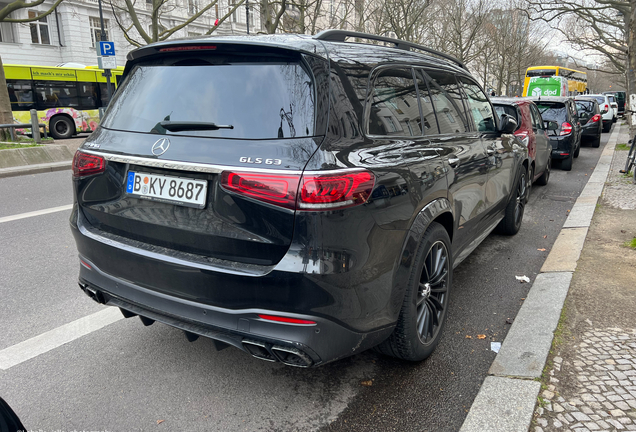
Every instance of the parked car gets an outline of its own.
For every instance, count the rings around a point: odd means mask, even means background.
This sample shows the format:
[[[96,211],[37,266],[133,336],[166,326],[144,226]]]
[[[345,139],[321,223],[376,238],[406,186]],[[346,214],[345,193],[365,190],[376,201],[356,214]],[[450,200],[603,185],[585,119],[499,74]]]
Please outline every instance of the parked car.
[[[603,92],[603,94],[610,94],[614,95],[618,106],[618,114],[619,116],[623,116],[625,112],[626,92],[624,91],[615,91],[611,92]]]
[[[581,126],[578,117],[576,106],[573,99],[566,97],[541,97],[539,98],[528,98],[535,102],[544,121],[551,121],[557,123],[557,128],[551,127],[547,127],[552,147],[552,159],[557,159],[561,160],[561,167],[563,170],[570,171],[572,167],[573,159],[579,156],[581,141]]]
[[[595,98],[583,96],[577,96],[575,99],[579,119],[582,129],[582,139],[590,141],[592,146],[597,148],[600,146],[602,130],[602,119],[598,102]]]
[[[129,52],[122,83],[97,131],[82,144],[73,161],[74,206],[70,222],[80,256],[79,286],[95,301],[120,308],[125,317],[139,315],[145,326],[159,321],[183,330],[190,341],[202,335],[214,339],[218,349],[232,345],[260,359],[304,367],[317,366],[372,348],[404,360],[419,361],[430,355],[441,338],[452,289],[452,271],[493,229],[511,236],[520,230],[527,196],[528,152],[513,132],[517,123],[506,115],[500,123],[486,94],[460,61],[410,42],[334,29],[313,36],[222,37],[166,41]],[[379,41],[392,47],[345,41],[349,38]]]
[[[587,98],[594,98],[598,102],[602,119],[602,130],[605,134],[610,131],[613,123],[613,110],[610,103],[608,95],[602,94],[589,94],[584,96]]]
[[[617,122],[618,114],[618,105],[615,96],[612,94],[608,94],[607,96],[610,102],[610,105],[612,109],[612,123],[616,123]]]
[[[505,113],[515,119],[518,125],[514,134],[521,139],[528,149],[529,157],[531,162],[530,166],[529,185],[535,182],[540,185],[545,185],[548,183],[551,166],[551,155],[552,149],[548,135],[541,115],[537,107],[533,101],[523,98],[513,98],[498,97],[490,98],[500,119]]]

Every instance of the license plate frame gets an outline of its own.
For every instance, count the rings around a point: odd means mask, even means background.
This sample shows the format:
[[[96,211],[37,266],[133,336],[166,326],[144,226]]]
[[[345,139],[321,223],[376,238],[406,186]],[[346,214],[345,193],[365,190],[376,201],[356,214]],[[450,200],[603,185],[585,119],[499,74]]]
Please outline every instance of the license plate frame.
[[[126,195],[142,199],[193,208],[203,209],[206,206],[208,181],[206,180],[137,171],[129,170],[126,176]],[[191,198],[186,197],[191,194]],[[139,181],[135,181],[138,177]],[[192,184],[192,188],[188,187]]]

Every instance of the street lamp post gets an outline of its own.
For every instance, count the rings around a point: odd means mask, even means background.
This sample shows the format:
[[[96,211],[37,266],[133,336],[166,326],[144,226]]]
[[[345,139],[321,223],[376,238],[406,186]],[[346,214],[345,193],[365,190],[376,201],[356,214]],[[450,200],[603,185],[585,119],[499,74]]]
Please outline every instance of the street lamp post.
[[[101,28],[100,41],[107,41],[107,36],[105,31],[103,15],[102,6],[102,0],[98,0],[99,13],[100,17]],[[105,69],[103,74],[106,78],[107,82],[107,89],[108,101],[109,103],[112,95],[111,88],[111,80],[110,82],[111,73],[110,69]]]
[[[247,35],[249,35],[249,0],[246,0],[245,5],[246,3],[246,23]]]

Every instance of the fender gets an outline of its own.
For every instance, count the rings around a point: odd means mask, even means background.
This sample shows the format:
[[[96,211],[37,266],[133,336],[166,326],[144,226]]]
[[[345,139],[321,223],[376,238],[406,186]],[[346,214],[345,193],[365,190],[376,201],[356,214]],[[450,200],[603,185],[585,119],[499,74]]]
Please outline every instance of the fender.
[[[453,235],[454,217],[451,204],[447,198],[438,198],[428,204],[422,208],[415,218],[406,236],[403,244],[402,251],[396,263],[396,269],[394,273],[393,284],[390,302],[390,314],[397,320],[404,300],[405,292],[419,243],[423,235],[430,224],[441,216],[444,219],[440,222],[447,230],[452,241]]]

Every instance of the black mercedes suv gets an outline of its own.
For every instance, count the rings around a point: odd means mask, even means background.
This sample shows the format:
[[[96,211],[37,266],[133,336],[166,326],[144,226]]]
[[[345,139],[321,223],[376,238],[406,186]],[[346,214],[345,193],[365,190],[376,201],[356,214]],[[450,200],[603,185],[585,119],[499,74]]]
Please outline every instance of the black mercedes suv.
[[[123,80],[99,128],[80,147],[73,161],[74,206],[70,221],[80,258],[79,285],[95,301],[120,308],[125,317],[139,316],[146,326],[158,321],[184,330],[190,341],[202,335],[213,339],[218,349],[232,345],[260,359],[304,367],[324,364],[374,347],[387,354],[413,361],[425,359],[437,345],[447,314],[453,269],[494,229],[512,235],[520,228],[527,196],[528,151],[512,133],[517,124],[507,116],[499,121],[487,96],[461,62],[436,51],[398,40],[331,29],[316,36],[217,37],[156,43],[130,52]],[[372,39],[388,46],[363,43]]]

